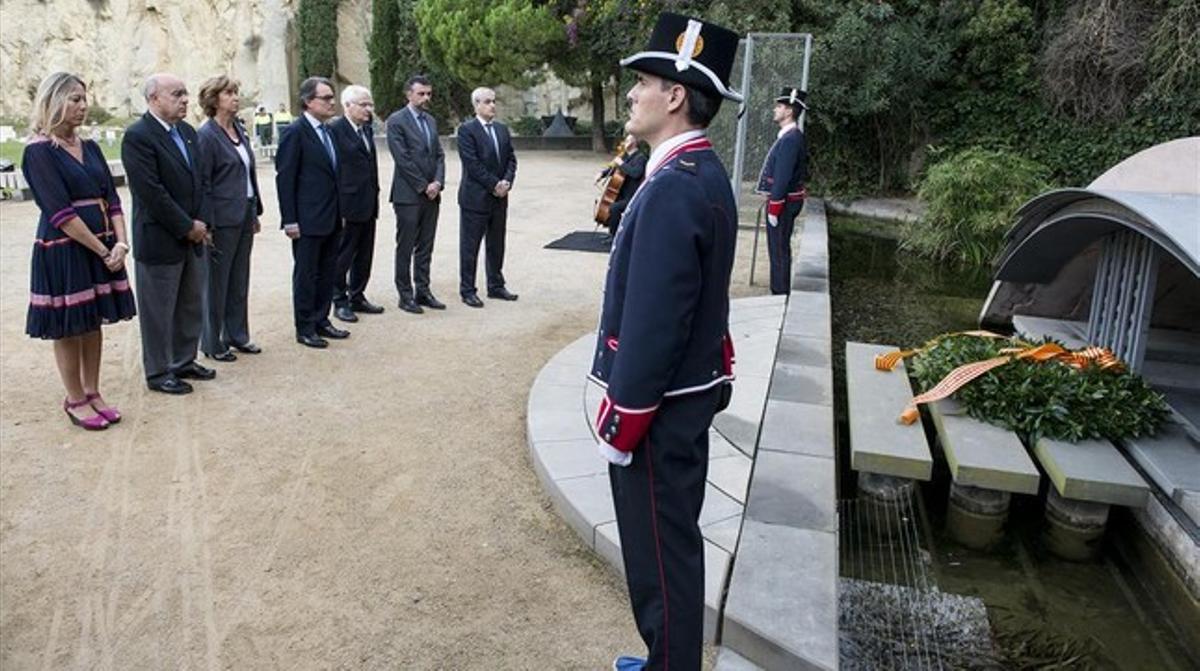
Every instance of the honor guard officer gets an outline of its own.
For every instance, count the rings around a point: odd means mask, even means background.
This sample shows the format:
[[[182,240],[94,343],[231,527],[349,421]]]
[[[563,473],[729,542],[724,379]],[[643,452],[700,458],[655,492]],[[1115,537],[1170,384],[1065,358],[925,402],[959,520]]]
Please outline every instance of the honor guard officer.
[[[801,111],[807,109],[805,102],[806,92],[796,88],[784,88],[775,101],[772,120],[780,127],[777,139],[770,149],[759,178],[756,191],[767,196],[768,248],[770,263],[770,289],[772,294],[788,294],[791,283],[791,241],[795,219],[801,210],[806,196],[805,184],[808,176],[808,162],[805,135],[798,125]]]
[[[736,241],[736,208],[729,177],[704,132],[725,98],[740,102],[741,96],[727,87],[739,36],[721,27],[667,12],[659,17],[646,50],[620,61],[635,72],[637,81],[627,95],[631,109],[626,131],[651,145],[645,180],[631,199],[613,239],[591,379],[607,389],[597,419],[600,452],[611,462],[610,477],[630,598],[638,630],[648,649],[647,658],[621,656],[613,663],[616,670],[701,668],[704,600],[704,551],[698,520],[705,491],[709,429],[713,416],[728,403],[732,378],[732,346],[728,334],[729,286]]]

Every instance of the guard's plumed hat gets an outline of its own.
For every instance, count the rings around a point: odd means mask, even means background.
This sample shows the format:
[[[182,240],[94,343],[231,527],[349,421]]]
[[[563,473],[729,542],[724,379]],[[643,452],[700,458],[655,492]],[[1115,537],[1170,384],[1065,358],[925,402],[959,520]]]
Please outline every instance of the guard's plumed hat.
[[[805,102],[806,97],[806,93],[803,89],[788,87],[783,87],[779,96],[775,98],[775,102],[791,105],[797,105],[807,111],[807,106]]]
[[[739,39],[736,33],[715,24],[673,13],[664,13],[659,16],[646,49],[619,61],[622,66],[657,76],[721,96],[736,102],[742,102],[743,96],[729,87],[729,78],[736,55]]]

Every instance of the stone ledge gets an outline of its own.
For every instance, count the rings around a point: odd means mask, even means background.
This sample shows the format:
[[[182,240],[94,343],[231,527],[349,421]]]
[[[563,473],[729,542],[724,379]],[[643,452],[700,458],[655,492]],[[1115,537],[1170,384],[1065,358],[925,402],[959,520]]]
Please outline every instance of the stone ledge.
[[[913,393],[902,361],[892,372],[878,371],[873,364],[876,355],[896,350],[891,347],[851,342],[846,342],[846,378],[851,444],[851,466],[852,470],[919,480],[930,480],[933,463],[922,422],[906,425],[898,422],[899,413],[912,401]]]
[[[960,414],[960,408],[954,402],[940,401],[928,406],[955,484],[1022,494],[1038,494],[1040,475],[1018,437],[1012,432]]]
[[[1135,507],[1145,506],[1149,494],[1149,488],[1144,481],[1110,442],[1101,440],[1081,441],[1075,444],[1042,438],[1038,440],[1034,448],[1034,452],[1060,496],[1069,499]]]

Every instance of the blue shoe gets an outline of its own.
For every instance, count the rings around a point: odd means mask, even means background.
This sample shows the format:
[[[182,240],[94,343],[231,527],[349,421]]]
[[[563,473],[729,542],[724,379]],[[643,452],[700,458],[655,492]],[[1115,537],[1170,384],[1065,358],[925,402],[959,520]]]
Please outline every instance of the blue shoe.
[[[645,658],[630,656],[619,656],[613,662],[612,667],[613,671],[643,671],[647,661]]]

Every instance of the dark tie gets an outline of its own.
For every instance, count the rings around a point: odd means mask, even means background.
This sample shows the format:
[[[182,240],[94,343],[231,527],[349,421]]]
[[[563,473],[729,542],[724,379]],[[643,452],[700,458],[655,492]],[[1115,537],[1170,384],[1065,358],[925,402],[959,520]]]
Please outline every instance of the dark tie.
[[[369,126],[365,125],[360,128],[360,134],[366,146],[368,153],[372,152],[373,137]]]
[[[318,128],[324,146],[330,159],[332,166],[336,171],[337,165],[337,159],[327,128],[324,124],[320,124]]]
[[[169,134],[179,150],[184,159],[186,164],[190,167],[190,157],[186,148],[186,144],[183,139],[176,126],[170,126]]]
[[[423,134],[427,144],[427,148],[432,149],[432,138],[428,122],[425,114],[422,113],[418,115],[418,120],[422,129]]]
[[[493,145],[498,162],[499,160],[500,153],[498,141],[492,123],[486,123],[485,127]]]

